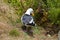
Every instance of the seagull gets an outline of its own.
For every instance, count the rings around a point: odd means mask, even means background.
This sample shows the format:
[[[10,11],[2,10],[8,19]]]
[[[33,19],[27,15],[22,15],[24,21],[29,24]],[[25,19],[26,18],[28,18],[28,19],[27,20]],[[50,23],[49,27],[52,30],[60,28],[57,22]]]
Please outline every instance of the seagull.
[[[34,13],[34,12],[32,8],[28,8],[26,12],[22,15],[21,20],[22,24],[25,25],[21,28],[24,30],[28,29],[27,30],[29,33],[29,31],[32,32],[31,30],[32,26],[35,26],[34,17],[33,19]]]
[[[34,14],[34,12],[32,8],[30,8],[26,10],[28,11],[24,12],[26,13],[22,15],[21,20],[22,24],[26,26],[27,25],[35,26],[35,23],[33,18]]]

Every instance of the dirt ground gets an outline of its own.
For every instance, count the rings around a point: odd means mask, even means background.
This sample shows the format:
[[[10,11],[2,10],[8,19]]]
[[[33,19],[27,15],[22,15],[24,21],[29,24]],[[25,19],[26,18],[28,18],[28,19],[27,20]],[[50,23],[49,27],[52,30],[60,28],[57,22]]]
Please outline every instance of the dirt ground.
[[[24,30],[23,32],[21,28],[17,28],[18,31],[19,29],[20,34],[21,35],[17,37],[13,37],[8,34],[9,30],[13,29],[13,27],[12,27],[7,24],[1,23],[0,21],[0,40],[58,40],[57,37],[57,36],[50,37],[46,36],[45,37],[45,33],[44,35],[45,31],[41,29],[39,34],[35,33],[34,32],[34,37],[32,37],[28,35],[26,35],[28,34],[24,32]],[[7,30],[8,30],[8,31],[7,32]]]

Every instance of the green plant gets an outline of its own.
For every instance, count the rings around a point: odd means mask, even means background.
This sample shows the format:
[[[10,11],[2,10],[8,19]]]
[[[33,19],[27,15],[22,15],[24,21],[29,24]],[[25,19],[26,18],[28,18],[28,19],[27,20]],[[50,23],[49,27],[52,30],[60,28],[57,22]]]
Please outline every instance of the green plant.
[[[60,13],[60,9],[59,8],[55,9],[56,8],[49,10],[49,16],[48,16],[52,23],[58,23],[59,24],[58,20],[59,21],[60,21],[60,17],[59,19],[60,15],[59,17]]]
[[[14,29],[10,31],[9,34],[9,35],[14,36],[19,36],[20,34],[18,30],[16,29]]]
[[[47,0],[47,6],[49,6],[50,10],[47,12],[49,12],[49,16],[48,17],[54,25],[54,22],[56,24],[60,24],[60,17],[59,19],[60,15],[59,17],[60,13],[60,9],[59,4],[60,6],[60,1],[58,0],[59,1],[55,0]]]

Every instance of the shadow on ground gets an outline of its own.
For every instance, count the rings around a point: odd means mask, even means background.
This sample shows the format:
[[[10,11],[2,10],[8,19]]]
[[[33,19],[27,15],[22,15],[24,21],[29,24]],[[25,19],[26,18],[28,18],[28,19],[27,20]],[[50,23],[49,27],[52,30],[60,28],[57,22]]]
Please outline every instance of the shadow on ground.
[[[32,27],[29,27],[23,26],[21,27],[23,31],[29,35],[29,36],[34,37],[33,34],[33,32]]]

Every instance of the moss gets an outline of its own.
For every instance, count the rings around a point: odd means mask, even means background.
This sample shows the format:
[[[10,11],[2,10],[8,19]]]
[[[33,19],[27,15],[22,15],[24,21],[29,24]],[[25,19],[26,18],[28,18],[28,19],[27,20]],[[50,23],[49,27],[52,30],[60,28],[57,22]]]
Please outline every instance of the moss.
[[[14,29],[10,31],[9,34],[9,35],[14,36],[15,36],[15,37],[20,35],[19,31],[16,29]]]

